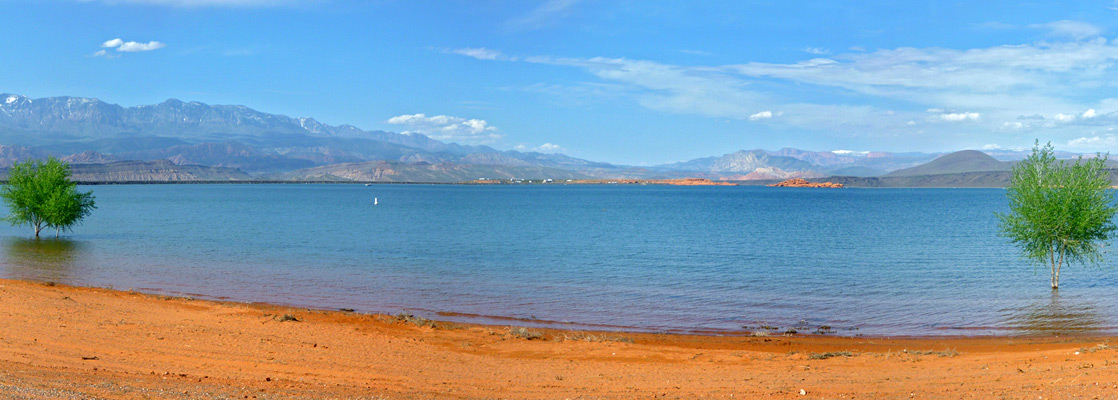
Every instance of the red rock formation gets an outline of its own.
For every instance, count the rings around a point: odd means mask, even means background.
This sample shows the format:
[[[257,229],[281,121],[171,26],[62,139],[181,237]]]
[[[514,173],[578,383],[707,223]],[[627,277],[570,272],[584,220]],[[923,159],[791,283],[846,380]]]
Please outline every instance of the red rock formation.
[[[821,188],[842,188],[845,186],[840,183],[824,182],[820,183],[810,182],[800,178],[795,178],[787,180],[774,184],[766,185],[772,187],[798,187]]]
[[[683,178],[679,179],[601,179],[579,180],[570,181],[565,183],[582,184],[642,184],[696,186],[736,186],[736,183],[709,180],[704,178]]]

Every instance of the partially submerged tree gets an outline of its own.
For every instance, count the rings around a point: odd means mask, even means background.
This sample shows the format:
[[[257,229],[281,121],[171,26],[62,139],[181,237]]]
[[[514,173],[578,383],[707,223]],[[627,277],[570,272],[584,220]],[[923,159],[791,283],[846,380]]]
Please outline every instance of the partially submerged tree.
[[[43,228],[55,228],[57,237],[62,230],[69,230],[96,208],[92,192],[79,192],[76,188],[76,184],[70,181],[70,170],[69,165],[51,156],[47,161],[32,160],[21,163],[15,163],[9,171],[9,179],[7,184],[0,188],[0,197],[9,206],[10,214],[5,219],[13,225],[32,225],[37,238]]]
[[[1112,195],[1106,190],[1111,186],[1109,171],[1105,168],[1106,156],[1102,155],[1087,159],[1081,157],[1075,161],[1056,160],[1050,143],[1041,148],[1038,140],[1031,155],[1014,167],[1010,184],[1007,190],[1010,212],[1006,214],[999,214],[1001,233],[1022,249],[1024,256],[1050,268],[1052,289],[1058,289],[1060,273],[1064,264],[1078,263],[1095,265],[1102,261],[1103,253],[1100,248],[1110,240],[1118,229],[1112,219],[1118,211]]]

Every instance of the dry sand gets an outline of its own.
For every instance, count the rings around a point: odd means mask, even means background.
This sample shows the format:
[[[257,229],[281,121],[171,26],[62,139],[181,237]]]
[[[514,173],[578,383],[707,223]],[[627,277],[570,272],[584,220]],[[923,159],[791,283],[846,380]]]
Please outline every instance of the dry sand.
[[[103,289],[54,286],[0,279],[0,397],[21,398],[461,398],[465,399],[762,398],[797,399],[906,398],[981,399],[1118,398],[1118,343],[1110,349],[1106,337],[911,339],[808,337],[728,337],[531,330],[543,336],[530,341],[504,327],[438,323],[436,328],[380,316],[172,298]],[[282,321],[289,314],[299,321]]]

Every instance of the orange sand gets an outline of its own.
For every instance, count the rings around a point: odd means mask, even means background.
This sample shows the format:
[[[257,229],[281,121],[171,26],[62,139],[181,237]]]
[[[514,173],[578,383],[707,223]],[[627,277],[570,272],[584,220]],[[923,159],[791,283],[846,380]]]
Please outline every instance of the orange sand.
[[[438,328],[397,321],[393,317],[172,298],[102,289],[54,286],[0,279],[0,398],[371,398],[376,399],[449,398],[453,399],[772,398],[788,399],[913,398],[1118,398],[1118,349],[1107,347],[1108,338],[1078,337],[930,339],[887,339],[812,337],[729,337],[588,332],[590,338],[571,331],[539,330],[543,339],[528,340],[512,334],[506,327],[438,323]],[[843,351],[849,355],[814,360],[822,353]],[[300,321],[280,322],[287,313]]]

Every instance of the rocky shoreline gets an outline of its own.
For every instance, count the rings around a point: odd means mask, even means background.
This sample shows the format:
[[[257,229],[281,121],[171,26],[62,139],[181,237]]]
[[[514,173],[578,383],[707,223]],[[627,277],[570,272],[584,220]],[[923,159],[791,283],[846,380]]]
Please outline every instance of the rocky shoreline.
[[[810,182],[801,178],[793,178],[778,183],[766,185],[770,187],[796,187],[819,188],[842,188],[845,186],[841,183],[825,182],[818,183],[816,182]]]
[[[693,186],[737,186],[738,184],[730,182],[716,181],[703,178],[683,178],[681,179],[605,179],[583,180],[576,180],[565,183],[578,184],[639,184]]]

